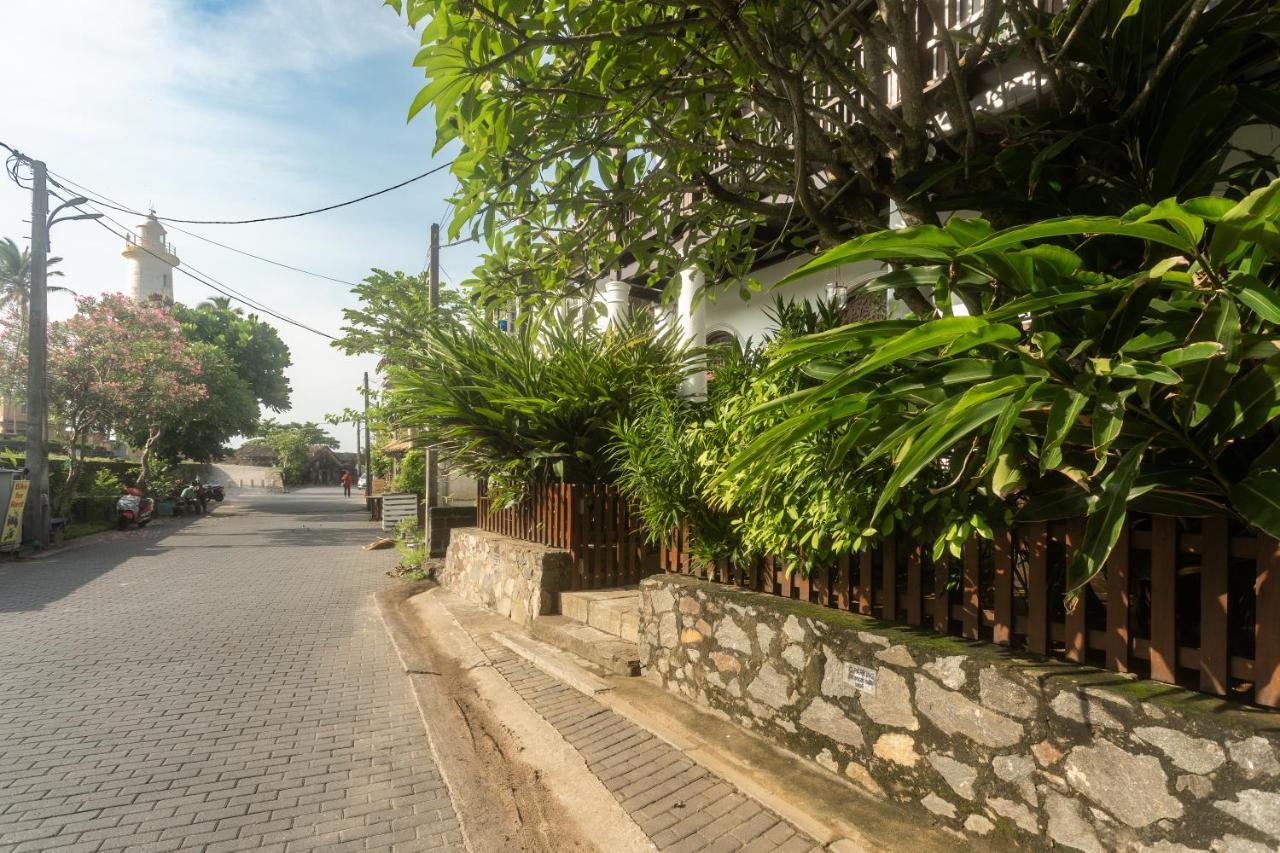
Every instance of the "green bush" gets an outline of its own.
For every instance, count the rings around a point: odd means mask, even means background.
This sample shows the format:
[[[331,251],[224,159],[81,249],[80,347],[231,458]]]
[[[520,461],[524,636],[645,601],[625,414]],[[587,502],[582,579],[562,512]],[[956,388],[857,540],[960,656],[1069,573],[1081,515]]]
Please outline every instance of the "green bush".
[[[398,493],[414,493],[421,499],[425,497],[425,483],[426,451],[421,449],[412,449],[405,453],[398,470],[391,491]]]
[[[794,462],[811,435],[834,427],[845,431],[831,451],[833,462],[849,458],[875,484],[873,496],[851,516],[872,535],[883,535],[904,505],[915,506],[927,493],[951,502],[937,531],[947,548],[1008,518],[1041,519],[1089,515],[1082,545],[1068,572],[1067,588],[1074,591],[1099,571],[1120,533],[1126,509],[1182,516],[1229,515],[1280,536],[1280,180],[1240,201],[1210,197],[1138,207],[1121,217],[1071,217],[997,231],[980,219],[953,219],[943,227],[921,226],[862,236],[822,256],[795,275],[865,260],[889,261],[903,266],[866,285],[870,290],[919,285],[933,288],[938,317],[856,324],[801,338],[781,347],[765,376],[779,379],[800,370],[817,381],[772,405],[784,417],[737,452],[716,481],[721,490],[745,492]],[[951,289],[961,282],[980,297],[975,317],[951,312]]]
[[[397,364],[389,369],[388,419],[400,426],[420,427],[457,469],[489,483],[489,495],[500,504],[519,501],[533,484],[552,482],[612,482],[614,464],[607,450],[615,423],[630,417],[636,388],[657,386],[676,387],[686,370],[674,333],[659,331],[648,312],[640,312],[628,322],[601,330],[595,310],[560,307],[519,316],[511,331],[501,329],[479,309],[459,319],[444,317],[422,329],[421,338],[400,348]]]

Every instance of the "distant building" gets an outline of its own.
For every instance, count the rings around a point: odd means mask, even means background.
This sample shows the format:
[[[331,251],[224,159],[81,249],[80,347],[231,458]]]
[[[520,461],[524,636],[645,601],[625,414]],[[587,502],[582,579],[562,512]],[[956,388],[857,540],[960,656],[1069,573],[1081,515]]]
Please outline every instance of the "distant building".
[[[339,458],[335,451],[325,445],[313,444],[309,448],[304,481],[311,484],[322,485],[336,485],[343,469],[347,467]]]
[[[174,300],[173,271],[180,263],[174,247],[167,239],[167,231],[152,212],[145,220],[136,226],[136,233],[126,236],[126,244],[122,254],[129,262],[129,295],[136,300],[142,301],[154,297],[158,297],[169,303]]]
[[[0,435],[14,435],[25,436],[27,425],[27,414],[25,406],[10,400],[0,398]]]
[[[245,444],[235,451],[231,459],[235,464],[260,467],[271,467],[278,464],[278,453],[272,448],[264,444]]]

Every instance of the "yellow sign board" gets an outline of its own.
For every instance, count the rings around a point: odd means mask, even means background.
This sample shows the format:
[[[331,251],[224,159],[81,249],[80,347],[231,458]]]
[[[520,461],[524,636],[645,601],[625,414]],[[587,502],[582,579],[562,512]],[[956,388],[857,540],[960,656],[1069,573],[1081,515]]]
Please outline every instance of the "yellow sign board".
[[[18,480],[13,483],[13,490],[3,517],[3,523],[0,527],[0,547],[11,546],[19,544],[22,525],[22,518],[30,482],[26,480]]]

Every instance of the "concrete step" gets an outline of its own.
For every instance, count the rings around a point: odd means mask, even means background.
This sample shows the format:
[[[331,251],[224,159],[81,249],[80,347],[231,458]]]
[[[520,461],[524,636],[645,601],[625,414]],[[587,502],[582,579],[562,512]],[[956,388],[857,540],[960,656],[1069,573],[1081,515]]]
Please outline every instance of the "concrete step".
[[[639,625],[639,592],[636,586],[613,589],[590,591],[564,592],[560,593],[560,611],[563,616],[631,643],[638,643]]]
[[[531,633],[537,639],[570,652],[614,675],[638,676],[640,672],[638,648],[637,643],[622,640],[618,636],[581,623],[566,616],[539,616],[532,622]]]

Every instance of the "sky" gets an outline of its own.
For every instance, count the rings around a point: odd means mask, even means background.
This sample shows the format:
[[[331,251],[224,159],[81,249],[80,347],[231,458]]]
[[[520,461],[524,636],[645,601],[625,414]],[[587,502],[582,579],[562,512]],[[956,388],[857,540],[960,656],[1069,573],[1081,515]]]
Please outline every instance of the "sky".
[[[0,140],[48,164],[49,169],[138,211],[152,205],[159,215],[188,219],[245,219],[289,213],[343,201],[399,182],[448,160],[448,149],[433,157],[433,120],[428,111],[406,124],[407,108],[424,80],[412,64],[418,37],[378,0],[0,0],[0,80],[5,81],[0,109]],[[430,224],[444,221],[453,181],[447,170],[392,193],[332,212],[281,222],[239,226],[180,226],[230,246],[342,280],[359,281],[373,267],[417,273],[425,267]],[[341,323],[341,310],[356,303],[347,286],[273,267],[171,230],[169,237],[183,263],[314,329],[335,333]],[[358,385],[374,359],[346,357],[319,336],[266,317],[291,349],[292,410],[276,417],[284,420],[323,421],[324,415],[359,405]],[[90,221],[58,224],[50,237],[64,276],[51,282],[88,296],[128,289],[121,241]],[[30,194],[0,173],[0,235],[29,244]],[[442,251],[442,284],[457,281],[476,265],[475,243]],[[174,275],[175,300],[191,305],[218,294],[183,275]],[[55,320],[74,312],[72,296],[50,294],[50,315]],[[345,450],[355,450],[354,427],[334,428]],[[138,217],[112,213],[128,225]]]

